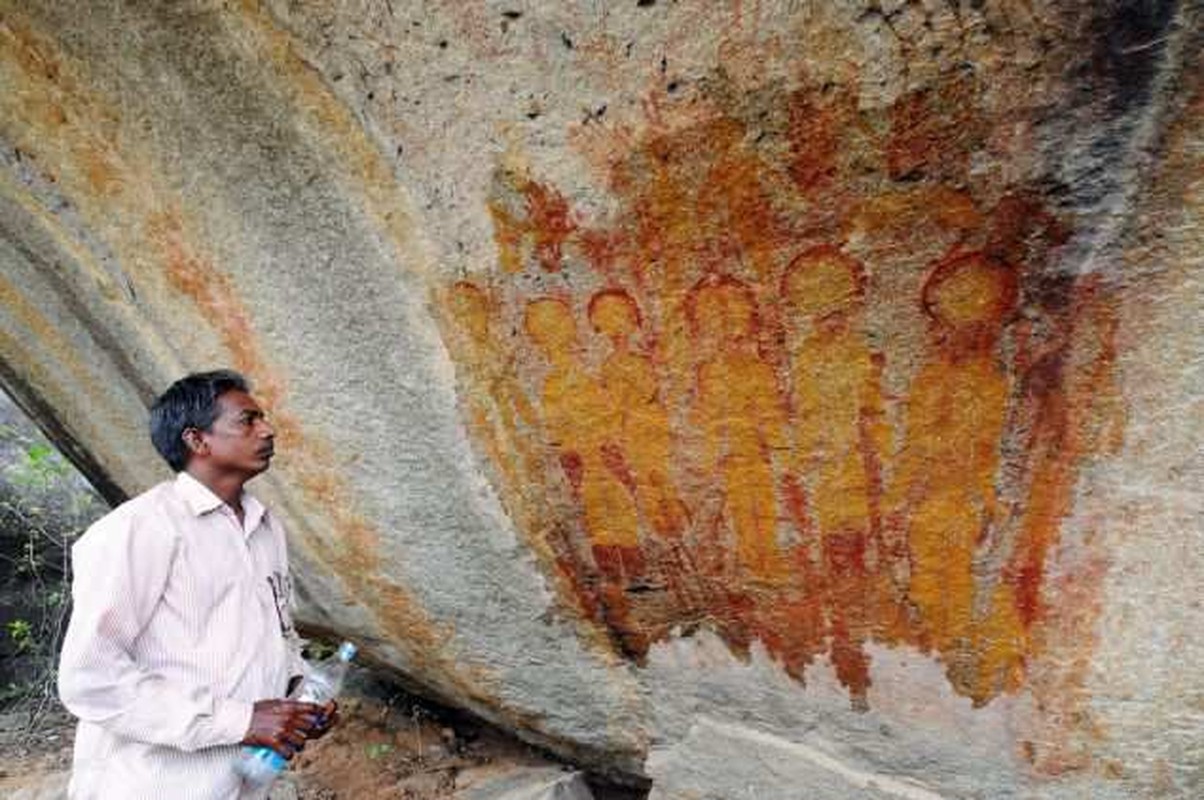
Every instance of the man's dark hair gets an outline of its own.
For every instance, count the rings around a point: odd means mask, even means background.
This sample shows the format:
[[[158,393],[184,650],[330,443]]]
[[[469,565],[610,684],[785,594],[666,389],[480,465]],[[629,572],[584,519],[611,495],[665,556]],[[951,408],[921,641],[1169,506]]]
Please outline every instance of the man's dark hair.
[[[222,369],[188,375],[176,381],[151,406],[149,423],[151,439],[157,450],[176,473],[184,470],[190,452],[182,437],[185,430],[191,428],[207,432],[219,414],[218,398],[224,393],[233,390],[249,392],[249,384],[243,376],[231,370]]]

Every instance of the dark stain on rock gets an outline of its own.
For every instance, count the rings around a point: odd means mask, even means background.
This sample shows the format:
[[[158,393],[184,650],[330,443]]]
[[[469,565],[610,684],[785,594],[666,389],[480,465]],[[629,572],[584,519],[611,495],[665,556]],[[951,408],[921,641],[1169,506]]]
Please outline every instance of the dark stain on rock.
[[[1090,65],[1092,71],[1101,78],[1109,99],[1109,110],[1115,114],[1124,114],[1147,103],[1154,78],[1161,60],[1178,4],[1177,0],[1132,0],[1124,3],[1111,15],[1101,15],[1096,21],[1093,39],[1097,43]]]
[[[582,120],[583,124],[595,123],[600,122],[607,112],[608,105],[604,103],[594,109],[587,109]]]

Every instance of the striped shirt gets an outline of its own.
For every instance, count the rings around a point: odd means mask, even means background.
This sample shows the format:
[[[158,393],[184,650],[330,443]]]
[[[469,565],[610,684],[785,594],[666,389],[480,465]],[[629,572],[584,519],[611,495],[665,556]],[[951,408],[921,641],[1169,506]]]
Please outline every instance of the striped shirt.
[[[69,796],[73,800],[231,800],[256,796],[242,788],[234,769],[240,742],[248,730],[254,701],[284,696],[290,676],[302,673],[299,642],[290,622],[291,590],[284,533],[279,523],[253,496],[243,493],[244,522],[201,482],[184,472],[122,505],[90,527],[73,547],[73,610],[61,654],[58,691],[65,706],[79,718]]]

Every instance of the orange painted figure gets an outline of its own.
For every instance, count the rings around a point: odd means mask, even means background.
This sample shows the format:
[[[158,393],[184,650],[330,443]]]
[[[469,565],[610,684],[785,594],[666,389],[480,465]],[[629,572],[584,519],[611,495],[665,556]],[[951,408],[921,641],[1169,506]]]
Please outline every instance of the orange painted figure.
[[[884,554],[871,551],[879,526],[880,460],[888,435],[884,422],[880,360],[868,345],[863,325],[865,274],[861,264],[832,247],[818,247],[799,256],[789,265],[782,282],[782,296],[789,314],[787,325],[792,346],[791,384],[796,420],[791,469],[806,487],[808,518],[815,529],[811,532],[818,537],[833,662],[838,676],[855,697],[864,697],[868,682],[868,660],[862,646],[870,634],[871,562]]]
[[[764,180],[771,171],[753,149],[744,146],[745,126],[733,118],[724,117],[705,127],[708,137],[706,148],[715,160],[698,185],[698,202],[700,221],[711,234],[704,239],[713,251],[702,255],[709,261],[721,263],[734,256],[749,266],[761,283],[772,282],[773,262],[776,249],[783,241],[784,235]]]
[[[712,144],[711,125],[703,124],[667,135],[653,136],[616,167],[612,180],[615,189],[629,211],[620,230],[626,232],[627,244],[626,261],[631,278],[642,291],[647,303],[643,310],[661,322],[658,349],[664,363],[662,400],[670,412],[680,412],[691,388],[693,355],[683,299],[698,278],[697,268],[713,248],[711,237],[698,235],[699,230],[715,230],[703,219],[704,205],[699,200],[700,167],[695,163],[697,155],[710,152]]]
[[[559,192],[524,175],[507,170],[499,170],[495,173],[492,195],[487,205],[493,226],[495,242],[499,256],[499,264],[506,273],[522,272],[529,260],[538,264],[546,272],[558,272],[563,266],[563,247],[576,230],[576,223],[573,219],[567,202]]]
[[[484,391],[474,392],[469,401],[469,418],[474,430],[483,440],[491,458],[501,471],[509,488],[520,486],[534,461],[519,435],[519,424],[530,425],[535,416],[525,396],[515,384],[513,374],[513,356],[502,351],[494,336],[495,312],[493,301],[484,289],[470,281],[460,281],[453,285],[448,296],[448,304],[456,324],[463,334],[464,345],[461,349],[461,361],[470,377]]]
[[[1041,346],[1021,345],[1017,370],[1021,377],[1019,397],[1024,435],[1022,448],[1024,484],[1013,516],[1015,524],[1010,533],[1010,555],[992,592],[989,614],[981,625],[980,639],[995,643],[980,661],[976,696],[985,697],[1020,686],[1026,660],[1036,653],[1031,628],[1044,617],[1045,560],[1058,540],[1062,521],[1072,508],[1074,488],[1082,458],[1117,447],[1123,422],[1117,391],[1111,380],[1116,322],[1108,311],[1110,298],[1096,280],[1087,279],[1083,284],[1065,287],[1066,307],[1062,314],[1051,315],[1052,329]]]
[[[699,229],[694,191],[679,172],[684,161],[683,145],[668,138],[655,138],[640,149],[615,174],[615,188],[632,207],[631,227],[633,232],[631,268],[633,278],[660,296],[674,296],[689,285],[688,266],[697,243],[695,233]]]
[[[581,504],[585,526],[599,570],[613,578],[630,578],[643,571],[639,547],[637,510],[625,471],[619,443],[622,435],[620,410],[609,401],[599,382],[580,363],[580,343],[572,311],[567,303],[557,298],[539,298],[528,303],[523,326],[529,338],[543,354],[550,366],[541,394],[542,420],[549,441],[557,450],[561,464]]]
[[[755,303],[749,287],[731,277],[713,276],[694,286],[688,299],[689,316],[699,343],[711,355],[699,366],[692,417],[702,436],[705,464],[721,477],[724,492],[723,515],[736,540],[736,560],[748,577],[777,584],[787,578],[787,566],[776,537],[775,455],[787,447],[785,410],[774,369],[758,353],[756,333],[758,321]]]
[[[934,349],[910,386],[903,445],[897,461],[890,496],[893,520],[904,532],[910,558],[909,597],[918,615],[923,643],[936,649],[945,660],[952,685],[962,694],[972,694],[976,668],[974,606],[976,587],[972,568],[977,547],[997,517],[996,482],[1009,385],[997,351],[1001,327],[1016,303],[1016,279],[1012,269],[975,252],[951,255],[933,269],[923,286],[922,306],[929,320]]]
[[[613,350],[601,367],[602,386],[610,404],[620,415],[618,444],[625,458],[635,489],[639,511],[648,529],[662,537],[679,536],[687,524],[685,510],[671,477],[672,443],[668,415],[661,401],[659,381],[651,358],[634,350],[634,340],[641,332],[641,317],[638,307],[629,294],[621,290],[608,290],[595,294],[589,305],[589,318],[593,327],[610,341]]]
[[[1064,341],[1033,362],[1024,373],[1024,399],[1034,407],[1030,436],[1024,449],[1028,457],[1028,494],[1008,576],[1016,587],[1019,611],[1025,623],[1030,625],[1042,615],[1041,573],[1046,554],[1056,543],[1062,519],[1070,512],[1079,463],[1084,457],[1120,447],[1124,418],[1118,390],[1112,380],[1112,366],[1116,357],[1114,339],[1118,322],[1110,311],[1112,298],[1095,280],[1074,287]]]

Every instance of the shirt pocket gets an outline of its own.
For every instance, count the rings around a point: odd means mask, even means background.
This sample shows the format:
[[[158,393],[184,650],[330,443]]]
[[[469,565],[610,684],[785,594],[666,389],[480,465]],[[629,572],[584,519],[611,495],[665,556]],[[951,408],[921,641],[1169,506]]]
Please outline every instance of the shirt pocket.
[[[291,636],[294,632],[293,621],[291,612],[292,600],[292,580],[289,574],[278,571],[272,571],[266,578],[270,590],[278,624],[282,635]]]

